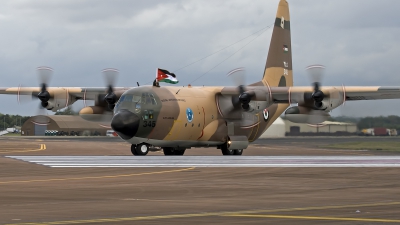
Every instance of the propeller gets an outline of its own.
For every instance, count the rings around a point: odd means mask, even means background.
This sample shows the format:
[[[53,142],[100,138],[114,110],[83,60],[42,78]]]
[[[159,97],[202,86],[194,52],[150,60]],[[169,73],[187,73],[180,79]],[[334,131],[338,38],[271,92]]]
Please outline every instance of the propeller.
[[[238,109],[240,105],[243,110],[247,111],[251,108],[249,104],[254,94],[253,92],[246,92],[245,87],[245,69],[242,67],[229,71],[231,72],[228,72],[227,76],[230,77],[238,88],[239,97],[233,96],[232,98],[232,102],[234,106],[234,109]]]
[[[103,75],[107,86],[108,88],[106,96],[105,95],[104,100],[108,105],[109,109],[113,110],[118,99],[114,92],[113,88],[119,72],[117,69],[109,68],[103,70],[102,71]]]
[[[325,67],[321,65],[311,65],[306,68],[306,70],[308,73],[313,83],[313,93],[311,94],[311,98],[313,99],[315,108],[319,108],[323,106],[322,101],[324,100],[325,96],[325,94],[321,91],[320,86],[321,88],[321,82],[323,74]]]
[[[322,92],[321,87],[321,82],[325,68],[323,65],[311,65],[306,68],[306,70],[309,75],[312,82],[313,88],[313,92],[311,93],[309,92],[305,93],[305,100],[313,101],[313,107],[306,103],[306,104],[293,107],[289,108],[285,113],[286,116],[293,116],[292,120],[293,119],[309,123],[310,124],[319,124],[326,120],[330,117],[328,111],[337,107],[343,104],[346,98],[345,95],[345,88],[343,84],[341,88],[337,87],[332,87],[324,90],[326,93]],[[323,100],[327,100],[327,105],[323,105]]]
[[[226,120],[236,121],[240,121],[241,127],[249,127],[254,125],[254,115],[250,112],[250,102],[253,96],[254,96],[254,92],[246,90],[245,81],[245,68],[238,68],[230,71],[227,75],[233,82],[237,87],[237,91],[238,95],[233,95],[231,98],[231,107],[228,99],[222,101],[220,106],[220,107],[224,108],[223,103],[224,101],[227,107],[227,108],[223,109],[224,113],[224,116]]]
[[[41,84],[41,90],[37,96],[41,102],[41,106],[44,108],[48,106],[48,102],[50,99],[50,94],[47,90],[47,84],[50,79],[50,78],[53,73],[53,69],[49,67],[38,67],[37,70],[39,80]]]
[[[48,83],[53,73],[53,69],[49,67],[47,67],[41,66],[43,67],[38,67],[37,70],[38,77],[41,87],[40,91],[37,97],[41,102],[39,106],[39,108],[37,112],[37,115],[33,121],[35,123],[41,125],[47,125],[50,121],[47,116],[47,111],[46,107],[50,104],[48,102],[51,98],[50,94],[47,89]]]

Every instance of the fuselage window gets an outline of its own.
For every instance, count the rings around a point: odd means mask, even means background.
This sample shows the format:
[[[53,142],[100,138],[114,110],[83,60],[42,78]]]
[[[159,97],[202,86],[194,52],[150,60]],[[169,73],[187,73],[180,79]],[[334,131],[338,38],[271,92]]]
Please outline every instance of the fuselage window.
[[[123,101],[131,102],[133,97],[132,95],[126,95]]]
[[[153,105],[157,105],[156,99],[155,98],[153,94],[150,94],[151,101]]]
[[[142,104],[146,104],[146,94],[148,93],[142,93],[141,100]]]
[[[149,93],[142,93],[141,99],[141,103],[143,104],[152,105],[157,105],[157,102],[153,94]]]
[[[133,95],[131,99],[130,100],[134,105],[135,103],[135,111],[138,113],[140,111],[141,107],[141,96]]]
[[[117,107],[124,101],[125,95],[122,95],[116,104],[115,108],[119,108]]]

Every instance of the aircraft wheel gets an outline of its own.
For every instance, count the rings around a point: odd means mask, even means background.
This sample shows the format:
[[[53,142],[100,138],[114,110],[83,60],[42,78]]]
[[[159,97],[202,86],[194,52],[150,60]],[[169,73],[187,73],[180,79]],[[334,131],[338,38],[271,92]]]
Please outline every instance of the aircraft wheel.
[[[243,151],[243,149],[238,149],[234,150],[233,156],[234,155],[242,155]]]
[[[163,149],[164,155],[184,155],[186,149],[177,149],[170,147],[166,147],[164,148]]]
[[[164,147],[163,149],[164,155],[174,155],[174,149],[171,147]]]
[[[132,144],[131,147],[131,153],[136,156],[137,155],[138,155],[136,152],[136,145]]]
[[[147,155],[149,150],[149,149],[148,145],[144,144],[138,144],[136,147],[136,155],[141,156]]]
[[[232,155],[234,154],[234,150],[232,150],[228,149],[228,146],[227,145],[223,145],[222,147],[221,145],[221,151],[223,155]]]

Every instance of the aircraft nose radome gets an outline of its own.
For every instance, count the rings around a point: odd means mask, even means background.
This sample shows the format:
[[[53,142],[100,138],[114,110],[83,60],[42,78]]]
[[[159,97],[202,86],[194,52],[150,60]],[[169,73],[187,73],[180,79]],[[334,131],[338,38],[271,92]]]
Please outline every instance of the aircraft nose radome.
[[[116,114],[115,114],[111,122],[111,126],[114,131],[117,132],[120,137],[126,140],[131,138],[134,137],[137,131],[139,126],[140,118],[136,115],[133,113],[127,110],[121,110]]]

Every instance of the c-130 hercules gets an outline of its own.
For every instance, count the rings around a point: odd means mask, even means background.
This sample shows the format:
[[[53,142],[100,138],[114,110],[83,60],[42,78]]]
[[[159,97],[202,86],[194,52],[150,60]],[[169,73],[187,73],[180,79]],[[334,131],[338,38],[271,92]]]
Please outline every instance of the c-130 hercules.
[[[44,80],[41,88],[0,88],[0,94],[15,94],[19,95],[28,93],[39,98],[42,107],[54,111],[72,104],[78,100],[95,100],[95,106],[84,107],[79,113],[83,118],[93,121],[111,120],[111,126],[119,135],[123,139],[131,144],[131,150],[134,155],[145,155],[155,147],[161,147],[166,155],[183,155],[187,148],[196,147],[214,147],[221,150],[223,155],[242,155],[243,149],[247,149],[249,142],[256,140],[286,109],[285,118],[295,122],[319,123],[323,121],[329,116],[328,112],[347,101],[356,100],[391,99],[400,98],[400,87],[321,87],[319,82],[315,82],[313,87],[293,87],[292,60],[289,7],[286,0],[280,0],[277,12],[264,73],[261,81],[247,86],[241,85],[237,87],[203,87],[143,86],[132,88],[113,88],[111,84],[106,88],[48,88]],[[314,66],[310,68],[317,71],[322,66]],[[299,104],[288,108],[293,103]]]

